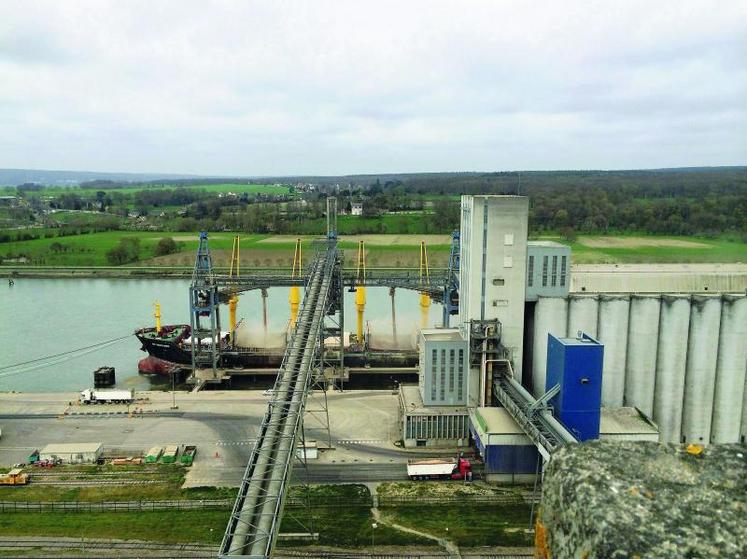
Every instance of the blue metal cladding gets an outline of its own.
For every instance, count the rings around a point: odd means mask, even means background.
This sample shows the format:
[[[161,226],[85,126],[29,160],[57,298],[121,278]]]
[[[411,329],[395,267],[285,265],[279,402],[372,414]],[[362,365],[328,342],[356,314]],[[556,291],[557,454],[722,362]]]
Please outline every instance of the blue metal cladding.
[[[532,445],[492,445],[487,447],[487,455],[484,459],[485,463],[485,473],[491,473],[532,474],[536,473],[538,456],[537,448]]]
[[[548,333],[547,371],[546,376],[546,391],[559,384],[561,392],[550,400],[557,418],[581,441],[599,438],[599,430],[602,386],[602,370],[604,346],[584,333],[580,339],[557,338]]]
[[[489,474],[494,473],[519,474],[532,474],[536,473],[538,454],[536,447],[532,445],[493,445],[485,446],[474,428],[470,426],[470,430],[477,449],[485,464],[485,473]]]

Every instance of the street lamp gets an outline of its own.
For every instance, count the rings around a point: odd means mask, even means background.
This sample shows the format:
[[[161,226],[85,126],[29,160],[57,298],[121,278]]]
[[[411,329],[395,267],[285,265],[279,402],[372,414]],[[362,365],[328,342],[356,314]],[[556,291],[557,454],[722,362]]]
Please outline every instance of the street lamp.
[[[176,406],[175,399],[175,384],[176,372],[175,368],[172,368],[171,372],[172,388],[172,403],[171,410],[178,409],[178,406]]]
[[[372,526],[372,555],[375,551],[375,530],[377,527],[377,523],[373,522],[371,526]]]

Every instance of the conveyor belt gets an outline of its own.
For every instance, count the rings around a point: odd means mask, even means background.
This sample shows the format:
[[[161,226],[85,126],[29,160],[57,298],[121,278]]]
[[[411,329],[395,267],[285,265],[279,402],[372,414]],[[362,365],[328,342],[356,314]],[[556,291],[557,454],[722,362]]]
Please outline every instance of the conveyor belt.
[[[537,400],[522,387],[513,377],[511,373],[510,365],[506,361],[507,366],[504,371],[498,372],[493,377],[493,394],[500,403],[509,413],[533,442],[544,459],[548,460],[553,452],[563,445],[577,441],[565,427],[553,417],[550,411],[544,406],[538,406]]]
[[[304,299],[294,331],[288,344],[268,408],[260,428],[220,549],[220,556],[256,558],[269,558],[274,546],[280,523],[284,496],[290,476],[297,438],[301,427],[305,404],[312,378],[312,371],[320,346],[320,336],[324,316],[327,311],[337,253],[335,242],[331,240],[326,251],[318,254],[309,266]]]

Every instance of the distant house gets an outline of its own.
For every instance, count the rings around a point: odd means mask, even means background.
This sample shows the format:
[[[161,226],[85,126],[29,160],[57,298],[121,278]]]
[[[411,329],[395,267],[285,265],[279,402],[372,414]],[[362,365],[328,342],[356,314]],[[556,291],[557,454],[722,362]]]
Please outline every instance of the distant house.
[[[363,214],[363,203],[361,202],[355,202],[351,204],[351,215],[356,216],[362,216]]]
[[[0,196],[0,206],[15,207],[19,205],[19,200],[17,196]]]

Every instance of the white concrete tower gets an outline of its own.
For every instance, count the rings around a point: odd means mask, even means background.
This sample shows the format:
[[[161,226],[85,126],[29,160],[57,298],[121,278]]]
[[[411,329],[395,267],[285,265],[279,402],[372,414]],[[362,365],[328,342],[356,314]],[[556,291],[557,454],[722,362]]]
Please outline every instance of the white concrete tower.
[[[521,379],[525,297],[528,217],[528,198],[520,196],[482,195],[464,195],[461,200],[459,322],[467,336],[469,331],[467,324],[470,320],[498,319],[502,326],[502,343],[511,351],[513,368],[518,378]]]

